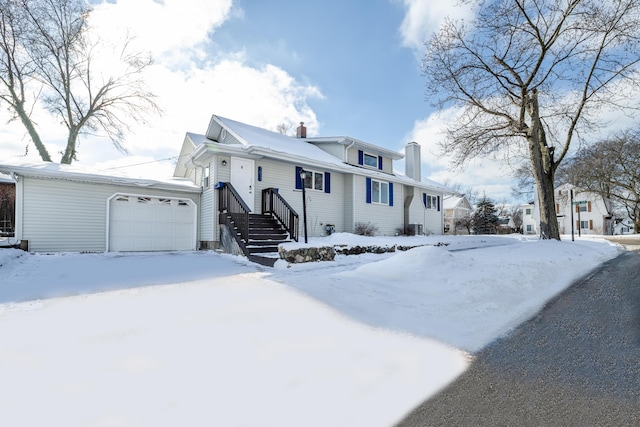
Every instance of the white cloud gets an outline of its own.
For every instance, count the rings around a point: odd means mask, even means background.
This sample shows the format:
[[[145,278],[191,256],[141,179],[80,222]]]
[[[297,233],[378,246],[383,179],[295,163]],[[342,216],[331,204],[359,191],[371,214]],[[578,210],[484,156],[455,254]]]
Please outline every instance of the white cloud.
[[[424,119],[416,121],[413,128],[405,138],[406,141],[417,141],[422,147],[421,153],[423,169],[422,173],[424,177],[441,183],[460,184],[463,189],[471,188],[481,194],[485,192],[488,197],[496,201],[507,200],[511,198],[511,188],[513,184],[510,168],[499,153],[495,157],[477,158],[469,162],[461,169],[454,169],[451,165],[451,159],[447,154],[442,152],[441,144],[446,138],[445,132],[447,125],[458,117],[459,110],[451,108],[430,115]]]
[[[403,46],[419,51],[423,50],[424,46],[424,42],[429,40],[430,36],[439,29],[446,17],[465,19],[471,18],[474,15],[469,7],[453,1],[409,0],[403,0],[406,11],[405,17],[400,27],[400,31]]]
[[[109,37],[121,37],[124,32],[131,31],[135,37],[137,44],[157,57],[168,52],[196,47],[201,43],[206,42],[209,34],[222,24],[228,17],[231,10],[232,0],[165,0],[161,2],[150,0],[120,0],[114,3],[103,2],[95,7],[91,17],[91,24],[101,35]]]
[[[78,158],[81,164],[105,168],[134,164],[147,163],[143,170],[150,172],[171,174],[173,169],[171,162],[165,161],[155,165],[146,162],[178,156],[185,132],[204,133],[213,113],[273,130],[281,123],[289,123],[294,127],[300,121],[304,121],[310,135],[317,134],[319,126],[315,113],[307,103],[308,98],[322,98],[320,90],[312,85],[302,84],[281,68],[269,64],[259,67],[250,66],[242,53],[217,52],[213,55],[207,55],[206,45],[216,28],[231,16],[241,19],[243,10],[231,7],[231,0],[167,0],[160,2],[149,0],[120,0],[114,3],[101,3],[95,7],[92,17],[92,25],[115,44],[127,28],[136,36],[136,45],[152,52],[157,59],[146,75],[147,86],[158,96],[157,102],[164,113],[159,117],[150,116],[147,123],[134,123],[123,145],[130,151],[128,156],[120,154],[106,138],[82,136],[78,148]],[[40,131],[54,160],[58,161],[66,140],[66,130],[47,113],[37,109],[35,115]],[[0,130],[0,158],[14,158],[23,155],[29,141],[20,122],[14,122]],[[40,160],[31,144],[27,160]],[[5,111],[0,111],[0,118],[4,123],[9,117]]]

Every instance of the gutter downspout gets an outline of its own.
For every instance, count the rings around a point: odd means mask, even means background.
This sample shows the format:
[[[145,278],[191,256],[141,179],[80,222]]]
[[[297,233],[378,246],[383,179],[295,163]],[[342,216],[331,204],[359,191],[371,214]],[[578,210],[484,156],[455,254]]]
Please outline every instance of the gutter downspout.
[[[15,209],[15,232],[14,237],[16,241],[22,241],[23,235],[23,214],[24,194],[23,196],[24,188],[24,181],[20,175],[15,172],[10,173],[11,178],[15,181],[16,192]],[[28,251],[28,248],[24,249]]]

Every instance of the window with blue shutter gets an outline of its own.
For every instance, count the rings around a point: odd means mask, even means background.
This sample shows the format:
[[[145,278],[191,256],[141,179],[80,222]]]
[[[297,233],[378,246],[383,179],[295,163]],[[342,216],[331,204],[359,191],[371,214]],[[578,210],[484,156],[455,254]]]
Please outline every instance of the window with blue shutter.
[[[434,196],[423,193],[423,202],[425,209],[435,210],[440,211],[440,196]]]
[[[364,163],[364,152],[362,150],[358,150],[358,163],[359,165],[363,165]]]
[[[299,190],[303,188],[310,190],[317,190],[326,193],[330,193],[330,173],[326,172],[321,172],[305,169],[306,175],[304,182],[301,178],[300,173],[304,168],[296,166],[295,168],[296,176],[296,184],[295,188]]]
[[[371,178],[367,177],[366,180],[366,203],[381,204],[391,206],[393,206],[393,183],[375,180]]]
[[[383,160],[382,156],[378,156],[378,168],[379,170],[383,170]]]

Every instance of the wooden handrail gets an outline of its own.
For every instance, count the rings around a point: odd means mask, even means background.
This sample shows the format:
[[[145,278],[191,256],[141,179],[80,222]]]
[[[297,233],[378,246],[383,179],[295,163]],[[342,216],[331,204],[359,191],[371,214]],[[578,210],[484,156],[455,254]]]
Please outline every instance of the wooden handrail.
[[[267,188],[262,191],[262,214],[271,214],[278,220],[289,234],[291,239],[298,242],[299,224],[299,216],[296,212],[282,196],[278,192],[275,188]]]
[[[216,185],[219,201],[218,206],[219,212],[228,214],[233,220],[240,234],[241,238],[244,242],[248,242],[249,238],[249,217],[250,209],[240,196],[234,187],[229,182],[221,182]]]

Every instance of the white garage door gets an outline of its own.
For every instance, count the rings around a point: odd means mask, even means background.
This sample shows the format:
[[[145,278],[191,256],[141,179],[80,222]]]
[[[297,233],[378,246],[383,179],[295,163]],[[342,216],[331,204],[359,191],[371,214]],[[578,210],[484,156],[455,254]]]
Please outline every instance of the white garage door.
[[[117,195],[109,201],[109,251],[153,251],[176,250],[196,250],[196,206],[192,201],[187,199]]]

